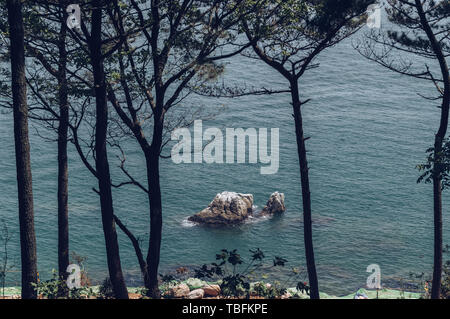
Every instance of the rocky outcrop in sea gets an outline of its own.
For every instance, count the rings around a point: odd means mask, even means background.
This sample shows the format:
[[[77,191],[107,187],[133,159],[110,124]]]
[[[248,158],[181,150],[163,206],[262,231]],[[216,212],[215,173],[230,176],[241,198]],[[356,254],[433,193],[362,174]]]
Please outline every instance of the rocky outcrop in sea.
[[[208,206],[200,212],[188,218],[189,221],[204,225],[215,226],[240,224],[254,214],[253,207],[253,195],[249,194],[244,194],[233,192],[223,192],[217,195]],[[258,215],[261,216],[277,214],[282,213],[286,210],[284,202],[284,193],[274,192],[270,197],[266,205]]]
[[[253,195],[249,194],[243,194],[232,192],[225,192],[218,194],[208,206],[200,212],[188,218],[188,221],[209,225],[229,225],[241,223],[245,220],[252,214],[253,200]]]

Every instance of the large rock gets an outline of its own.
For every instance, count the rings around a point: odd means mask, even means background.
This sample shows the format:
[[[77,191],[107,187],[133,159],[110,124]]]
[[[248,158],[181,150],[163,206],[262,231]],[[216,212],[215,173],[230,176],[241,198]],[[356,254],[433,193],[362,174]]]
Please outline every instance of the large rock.
[[[207,285],[201,288],[205,291],[204,292],[205,296],[214,297],[218,296],[220,294],[221,290],[220,286],[218,285],[213,284],[211,285]]]
[[[195,290],[194,290],[189,293],[187,298],[190,299],[201,299],[203,298],[205,293],[203,289],[197,289]]]
[[[187,298],[190,292],[189,286],[183,283],[182,283],[174,287],[172,287],[169,291],[169,295],[174,298]]]
[[[261,213],[263,215],[269,215],[282,213],[286,210],[284,201],[285,197],[284,193],[274,192],[270,197],[266,205],[263,209]]]
[[[200,212],[188,218],[188,220],[194,222],[207,225],[226,225],[237,224],[242,222],[249,217],[252,213],[253,199],[253,195],[249,194],[243,194],[232,192],[224,192],[217,195],[209,205],[209,206]]]

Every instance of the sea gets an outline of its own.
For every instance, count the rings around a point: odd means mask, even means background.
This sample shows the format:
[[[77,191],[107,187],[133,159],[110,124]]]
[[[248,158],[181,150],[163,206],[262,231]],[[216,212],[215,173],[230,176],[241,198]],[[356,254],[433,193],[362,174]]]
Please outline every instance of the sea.
[[[432,83],[396,74],[361,56],[353,47],[365,34],[361,31],[343,42],[323,52],[317,60],[319,67],[307,71],[299,82],[301,99],[312,99],[303,106],[304,128],[307,141],[312,204],[314,246],[320,289],[328,293],[342,295],[353,292],[366,284],[368,265],[380,265],[382,285],[399,287],[413,274],[431,275],[433,260],[433,214],[432,185],[416,183],[420,173],[416,166],[426,160],[426,149],[432,146],[439,123],[439,102],[420,97],[436,95]],[[266,256],[268,278],[289,278],[292,267],[304,269],[305,265],[300,177],[293,120],[289,94],[253,95],[236,98],[217,98],[191,94],[175,107],[179,110],[201,109],[212,116],[197,115],[205,127],[216,127],[225,132],[226,128],[279,128],[279,171],[270,175],[261,175],[261,163],[222,164],[190,163],[175,164],[171,159],[161,159],[161,175],[163,210],[163,231],[160,268],[160,274],[172,273],[179,267],[194,268],[215,261],[215,256],[221,249],[236,250],[247,262],[251,249],[260,248]],[[51,278],[52,269],[57,268],[57,148],[55,132],[44,128],[40,123],[30,122],[30,131],[38,268],[42,280]],[[73,145],[69,145],[69,185],[70,251],[85,258],[84,266],[93,283],[100,282],[108,275],[98,196],[92,189],[97,186],[96,181],[81,161]],[[7,247],[11,270],[7,273],[6,282],[10,287],[20,285],[20,254],[12,113],[2,109],[0,116],[0,216],[12,237]],[[268,218],[252,218],[240,226],[221,228],[207,228],[190,223],[187,218],[205,208],[217,194],[225,191],[254,194],[254,210],[261,209],[274,191],[285,193],[286,213]],[[217,84],[252,89],[288,89],[288,83],[275,71],[259,61],[239,56],[225,62],[224,72]],[[113,190],[115,212],[140,240],[146,254],[149,231],[149,208],[146,194],[136,186],[129,185]],[[122,267],[129,286],[141,285],[137,259],[129,239],[118,229]],[[146,184],[144,158],[137,144],[130,138],[123,143],[126,156],[126,167],[141,183]],[[114,183],[125,181],[115,150],[110,150],[109,159]],[[449,243],[450,229],[448,192],[443,191],[444,243]],[[270,266],[275,255],[287,259],[286,266],[274,269]],[[415,65],[422,66],[424,61],[411,56]],[[170,142],[163,154],[171,154]]]

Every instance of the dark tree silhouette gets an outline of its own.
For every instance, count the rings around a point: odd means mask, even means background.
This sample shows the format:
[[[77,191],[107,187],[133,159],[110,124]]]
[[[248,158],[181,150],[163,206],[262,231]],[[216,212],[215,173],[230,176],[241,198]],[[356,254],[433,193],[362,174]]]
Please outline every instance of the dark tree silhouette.
[[[443,145],[447,131],[449,117],[450,85],[449,70],[447,60],[450,55],[450,3],[446,1],[418,1],[388,0],[387,13],[392,26],[387,32],[373,32],[367,35],[369,41],[365,40],[357,45],[358,51],[366,57],[393,71],[403,75],[430,81],[434,84],[438,92],[438,98],[424,97],[432,101],[440,100],[440,124],[435,136],[433,152],[432,167],[429,171],[433,185],[434,245],[434,263],[431,298],[436,299],[440,298],[442,271],[443,250],[442,227],[442,179],[444,171],[444,167],[442,159]],[[414,55],[424,59],[424,65],[417,65],[408,60],[410,55]],[[434,64],[433,67],[429,66],[427,60]],[[423,179],[423,175],[419,180]]]
[[[68,138],[69,116],[68,90],[67,75],[67,51],[66,46],[67,28],[66,21],[68,16],[66,10],[69,1],[64,0],[60,1],[61,19],[62,19],[58,41],[59,58],[58,65],[58,87],[59,113],[58,136],[58,192],[57,196],[58,208],[58,267],[60,279],[67,279],[67,268],[69,264],[69,230],[68,207],[68,163],[67,146]]]
[[[103,228],[105,240],[110,278],[112,284],[115,297],[119,299],[128,299],[128,292],[124,280],[120,261],[119,248],[114,218],[110,171],[107,153],[107,136],[108,116],[107,91],[104,67],[104,56],[102,50],[102,25],[104,1],[96,0],[92,4],[93,6],[91,20],[91,34],[88,39],[88,45],[94,79],[94,84],[96,104],[96,126],[95,139],[96,167],[99,189]],[[114,1],[108,1],[107,5]]]
[[[19,0],[8,0],[7,4],[10,40],[11,64],[12,87],[13,103],[15,148],[18,191],[21,253],[22,289],[21,293],[23,299],[36,299],[36,293],[32,283],[37,283],[37,267],[36,244],[34,225],[33,196],[32,189],[32,179],[30,159],[30,149],[28,133],[28,112],[25,70],[24,29],[22,11],[22,2]]]

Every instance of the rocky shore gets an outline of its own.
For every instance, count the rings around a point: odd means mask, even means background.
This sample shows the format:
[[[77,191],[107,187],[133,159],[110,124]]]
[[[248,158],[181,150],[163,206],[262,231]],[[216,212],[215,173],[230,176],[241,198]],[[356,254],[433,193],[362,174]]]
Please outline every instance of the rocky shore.
[[[220,294],[221,292],[219,284],[206,282],[196,278],[189,278],[183,281],[159,287],[163,293],[163,298],[168,299],[200,299],[223,298]],[[320,295],[321,299],[363,299],[358,296],[368,297],[366,299],[376,299],[378,294],[378,299],[420,299],[423,295],[418,292],[411,292],[394,289],[384,288],[378,291],[361,288],[355,292],[342,296],[338,296],[321,292]],[[285,294],[278,299],[289,299],[293,298],[300,299],[309,299],[309,296],[299,291],[295,288],[287,288]],[[20,287],[5,287],[5,299],[20,299]],[[130,299],[138,299],[142,298],[141,292],[143,288],[138,288],[128,287]],[[252,292],[251,298],[261,299],[261,297]],[[92,286],[94,292],[99,292],[99,286]],[[270,285],[268,282],[264,285]]]

